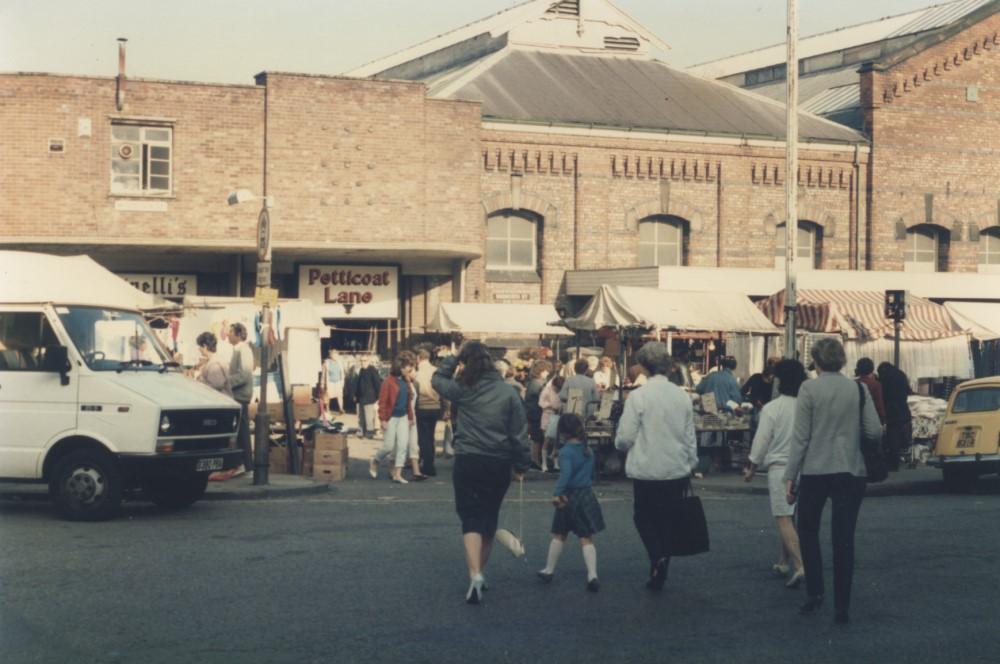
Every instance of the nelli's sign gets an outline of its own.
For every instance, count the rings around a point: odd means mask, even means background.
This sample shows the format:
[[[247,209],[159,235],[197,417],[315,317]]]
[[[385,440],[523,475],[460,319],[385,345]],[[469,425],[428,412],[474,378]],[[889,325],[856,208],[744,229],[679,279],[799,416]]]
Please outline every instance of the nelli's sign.
[[[165,297],[173,297],[178,298],[197,293],[197,280],[196,275],[154,274],[144,274],[120,273],[119,276],[143,293]]]
[[[323,318],[395,319],[399,317],[399,268],[395,266],[369,265],[299,265],[299,298],[311,300]]]

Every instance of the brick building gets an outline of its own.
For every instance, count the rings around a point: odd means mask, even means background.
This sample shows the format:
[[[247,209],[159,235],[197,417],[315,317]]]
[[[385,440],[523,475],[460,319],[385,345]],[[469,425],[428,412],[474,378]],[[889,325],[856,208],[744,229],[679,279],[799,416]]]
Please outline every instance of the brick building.
[[[663,43],[608,1],[533,0],[337,77],[264,72],[246,86],[20,73],[0,75],[0,119],[7,132],[0,150],[0,246],[61,253],[85,253],[148,288],[213,295],[250,295],[254,283],[256,206],[226,206],[226,194],[240,187],[273,197],[273,282],[283,296],[313,298],[330,321],[345,330],[378,330],[387,341],[420,331],[441,301],[558,303],[569,271],[654,266],[769,269],[780,266],[784,252],[784,105],[671,67],[652,55]],[[923,57],[880,61],[856,76],[859,90],[874,90],[856,127],[802,113],[797,265],[818,270],[899,269],[912,232],[935,228],[934,265],[953,270],[976,269],[976,247],[996,223],[995,167],[990,164],[993,11],[991,2],[967,15],[965,27],[926,46]],[[348,270],[359,280],[384,274],[395,287],[343,306],[327,301]],[[934,166],[930,135],[958,150],[986,146],[946,165]]]

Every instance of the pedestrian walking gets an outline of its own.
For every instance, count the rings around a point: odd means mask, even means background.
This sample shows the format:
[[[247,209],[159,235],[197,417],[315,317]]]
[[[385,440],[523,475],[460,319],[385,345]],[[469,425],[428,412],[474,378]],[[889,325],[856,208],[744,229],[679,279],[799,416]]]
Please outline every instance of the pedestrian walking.
[[[839,373],[847,359],[840,340],[823,337],[812,346],[811,353],[819,377],[802,384],[797,400],[793,439],[785,472],[786,498],[789,503],[798,502],[799,537],[806,576],[807,600],[800,608],[800,614],[807,615],[815,613],[823,603],[824,585],[819,530],[822,513],[828,499],[832,500],[832,538],[835,623],[848,623],[854,560],[855,527],[866,487],[866,470],[860,446],[862,425],[865,436],[876,437],[882,432],[875,408],[866,388]],[[859,419],[862,397],[865,403]]]
[[[357,402],[357,410],[360,430],[363,436],[368,439],[373,439],[379,427],[378,412],[378,400],[382,384],[382,380],[377,368],[373,366],[369,357],[362,355],[359,359],[360,369],[356,374],[354,387],[353,391]]]
[[[336,349],[331,348],[328,352],[328,357],[324,360],[323,367],[329,411],[334,412],[334,402],[338,403],[336,410],[343,416],[344,412],[344,392],[346,373],[342,362]]]
[[[392,481],[403,485],[409,482],[401,476],[410,448],[410,439],[411,427],[415,421],[414,406],[416,398],[412,382],[416,361],[412,353],[403,350],[394,361],[389,376],[382,384],[378,404],[378,412],[384,434],[382,448],[375,454],[370,463],[369,473],[373,480],[378,477],[378,466],[384,460],[392,456],[394,463],[391,472]],[[418,481],[424,478],[415,467],[413,479]],[[411,461],[416,468],[416,460]]]
[[[685,491],[689,486],[690,476],[698,461],[691,399],[683,390],[668,380],[672,362],[665,344],[653,341],[642,347],[635,358],[646,370],[650,377],[645,385],[633,391],[625,403],[615,442],[617,449],[628,452],[626,463],[626,475],[633,480],[634,500],[634,523],[649,558],[650,572],[646,587],[654,591],[662,590],[667,577],[670,561],[671,529]]]
[[[873,362],[870,358],[864,357],[856,361],[855,373],[856,381],[865,385],[868,389],[880,420],[884,426],[886,418],[886,413],[882,387],[879,381],[874,375],[875,367]]]
[[[546,566],[536,574],[543,583],[551,583],[568,534],[573,532],[579,539],[587,573],[586,589],[591,592],[597,592],[600,587],[597,571],[597,556],[593,538],[595,534],[605,530],[605,525],[600,505],[592,489],[592,479],[594,471],[594,456],[587,445],[583,421],[578,415],[568,414],[560,418],[558,426],[558,438],[563,442],[559,455],[560,475],[553,493],[553,503],[555,510],[551,528],[552,538],[549,545]]]
[[[528,431],[531,442],[531,454],[532,468],[536,470],[542,470],[542,449],[544,441],[544,431],[541,424],[543,413],[540,403],[540,397],[552,368],[551,363],[545,360],[537,360],[532,365],[529,376],[529,380],[525,392],[524,404],[528,427]]]
[[[442,403],[440,397],[432,385],[432,378],[436,368],[430,361],[430,353],[422,348],[417,354],[418,362],[415,378],[418,387],[417,392],[416,417],[417,434],[419,453],[419,465],[420,473],[426,476],[436,476],[435,461],[435,436],[437,423],[441,417],[442,409]]]
[[[543,433],[543,446],[541,452],[541,465],[543,471],[548,472],[550,468],[558,469],[558,463],[549,458],[555,454],[559,414],[562,404],[559,394],[565,380],[561,373],[557,372],[548,382],[539,396],[539,405],[542,410],[540,425]]]
[[[787,503],[784,477],[794,433],[797,396],[801,385],[806,379],[805,369],[799,361],[790,359],[779,361],[770,368],[779,383],[779,397],[773,400],[769,399],[761,411],[759,424],[753,441],[745,476],[747,482],[751,482],[758,469],[767,473],[771,512],[775,520],[781,544],[778,562],[772,566],[772,570],[781,577],[787,577],[786,588],[797,588],[805,577],[798,537],[793,520],[795,506]]]
[[[574,374],[566,378],[559,393],[563,408],[563,412],[574,412],[586,419],[592,415],[600,401],[600,398],[596,384],[592,377],[587,375],[588,362],[585,358],[576,361],[574,368]],[[570,396],[572,391],[577,391],[580,396],[580,401],[576,403],[570,403]]]
[[[215,357],[217,350],[217,338],[213,332],[202,332],[196,339],[196,344],[201,357],[201,362],[197,370],[196,379],[228,397],[232,397],[233,393],[230,384],[228,371],[221,361]]]
[[[878,368],[878,376],[882,389],[885,408],[885,438],[884,443],[889,471],[898,471],[902,452],[912,445],[912,416],[909,409],[907,398],[911,392],[908,378],[904,372],[888,362],[882,362]]]
[[[530,465],[527,436],[527,423],[522,402],[515,389],[506,384],[496,369],[485,345],[471,340],[463,346],[458,356],[446,358],[433,376],[433,386],[442,397],[457,405],[457,424],[454,441],[455,457],[453,476],[456,510],[462,524],[463,544],[470,582],[466,597],[467,604],[479,604],[486,586],[485,571],[496,533],[500,507],[510,483],[512,470],[520,481]],[[461,372],[457,380],[453,377],[460,364]]]
[[[233,347],[228,374],[233,397],[241,405],[241,416],[237,439],[239,446],[243,451],[244,460],[242,469],[246,472],[251,472],[254,466],[252,449],[249,430],[249,405],[253,396],[253,384],[254,362],[253,354],[247,342],[247,329],[242,323],[234,323],[228,327],[228,341]]]

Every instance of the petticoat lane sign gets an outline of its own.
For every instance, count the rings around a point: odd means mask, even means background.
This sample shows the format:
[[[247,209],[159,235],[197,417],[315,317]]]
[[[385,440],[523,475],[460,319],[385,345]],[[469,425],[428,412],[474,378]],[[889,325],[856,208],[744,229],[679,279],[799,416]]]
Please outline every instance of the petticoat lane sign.
[[[310,300],[323,318],[392,319],[399,318],[399,268],[395,266],[373,265],[299,265],[299,298]]]

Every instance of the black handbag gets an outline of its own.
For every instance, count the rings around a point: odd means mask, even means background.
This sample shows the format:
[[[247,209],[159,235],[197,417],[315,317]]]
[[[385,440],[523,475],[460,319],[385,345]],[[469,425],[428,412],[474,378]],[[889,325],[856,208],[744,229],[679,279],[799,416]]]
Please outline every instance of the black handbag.
[[[700,499],[694,494],[689,481],[681,500],[678,504],[676,513],[672,515],[672,526],[670,534],[670,556],[688,556],[709,552],[709,535],[705,515]]]
[[[859,394],[859,426],[860,448],[866,468],[866,483],[876,483],[884,481],[888,476],[888,466],[882,452],[882,445],[881,436],[874,438],[868,437],[864,430],[864,421],[865,392],[861,383],[857,383]]]

